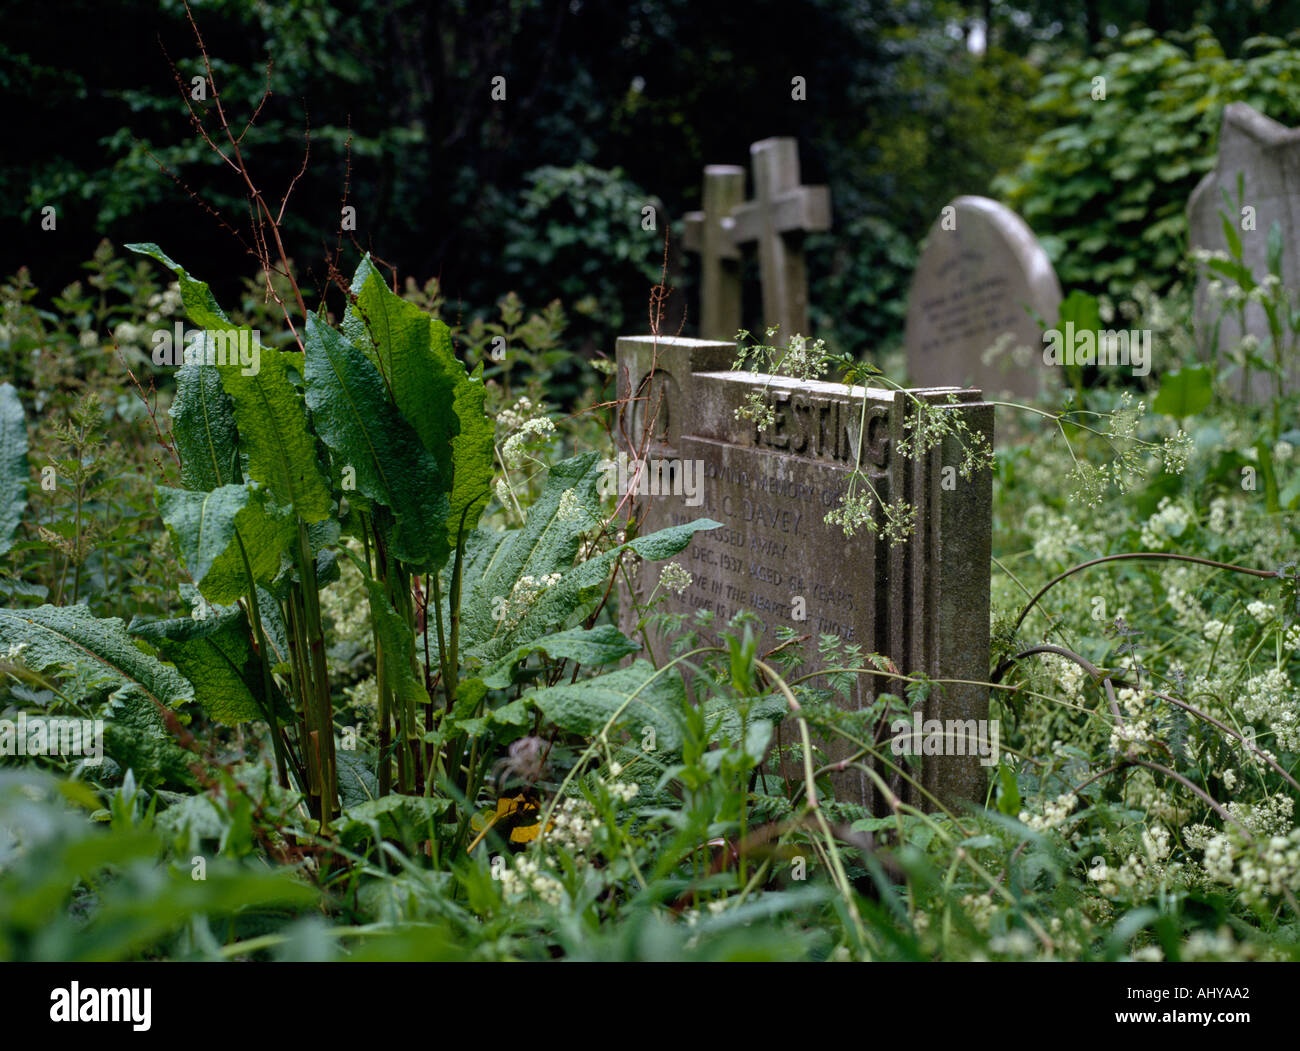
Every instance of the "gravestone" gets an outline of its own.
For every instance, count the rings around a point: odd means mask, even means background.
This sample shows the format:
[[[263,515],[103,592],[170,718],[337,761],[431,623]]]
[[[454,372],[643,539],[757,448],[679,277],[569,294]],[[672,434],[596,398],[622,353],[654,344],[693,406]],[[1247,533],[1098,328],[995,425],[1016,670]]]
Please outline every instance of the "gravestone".
[[[1300,289],[1300,129],[1289,129],[1242,102],[1225,106],[1215,168],[1201,179],[1188,202],[1189,245],[1194,249],[1228,251],[1219,211],[1225,211],[1241,239],[1244,261],[1259,282],[1267,272],[1267,238],[1275,220],[1282,225],[1282,280],[1287,289]],[[1220,275],[1201,272],[1195,297],[1197,343],[1207,361],[1212,357],[1213,329],[1223,304],[1210,301],[1209,281]],[[1274,392],[1272,377],[1254,369],[1249,379],[1243,372],[1234,384],[1237,397],[1256,402],[1267,401]],[[1247,304],[1246,329],[1261,341],[1261,352],[1267,357],[1270,337],[1265,311],[1258,303]],[[1220,354],[1237,345],[1243,334],[1234,310],[1222,313],[1218,335]],[[1255,210],[1248,223],[1253,229],[1243,228],[1243,215],[1236,209],[1238,173],[1245,177],[1242,204]],[[1300,378],[1300,363],[1291,362],[1284,390],[1295,390]],[[1234,204],[1231,212],[1224,200],[1224,189]]]
[[[704,211],[687,214],[684,247],[701,253],[701,337],[718,340],[734,339],[741,322],[740,245],[757,244],[762,291],[762,316],[765,327],[780,326],[777,339],[783,343],[793,334],[810,335],[807,282],[802,241],[805,233],[830,229],[830,199],[829,188],[801,186],[797,139],[773,137],[753,144],[750,149],[754,174],[755,200],[743,202],[744,169],[728,166],[706,167],[703,204]]]
[[[713,611],[719,629],[737,610],[749,609],[762,620],[761,652],[778,644],[773,630],[783,624],[810,636],[803,672],[817,669],[817,636],[829,633],[893,660],[900,671],[978,682],[987,680],[989,668],[989,606],[991,539],[991,477],[987,469],[965,480],[944,468],[960,461],[954,439],[914,460],[895,453],[912,405],[903,394],[728,370],[736,349],[732,342],[631,336],[618,340],[619,395],[628,413],[624,454],[703,472],[703,492],[636,496],[642,534],[690,520],[712,518],[722,528],[699,532],[676,560],[691,572],[693,582],[682,596],[667,595],[668,612]],[[862,527],[852,538],[823,519],[842,499],[866,419],[861,462],[883,500],[903,499],[917,508],[916,526],[909,540],[892,546]],[[983,800],[989,763],[977,755],[924,756],[920,782],[939,798]],[[921,713],[925,720],[987,720],[988,688],[946,683],[934,687]],[[970,429],[992,441],[993,411],[976,390],[915,390],[917,397],[965,415]],[[775,425],[762,431],[734,414],[749,393],[765,385],[774,403]],[[838,793],[879,812],[883,802],[864,773],[850,770],[835,774]],[[904,696],[901,682],[861,674],[851,703],[866,707],[880,690]],[[928,802],[899,777],[881,773],[899,797],[925,807]],[[644,563],[646,576],[635,575],[634,586],[642,600],[654,588],[661,567]],[[848,747],[831,747],[836,760],[850,754]]]
[[[918,386],[970,384],[990,395],[1004,391],[1020,397],[1035,397],[1061,383],[1060,369],[1043,364],[1042,328],[1026,310],[1028,306],[1049,328],[1057,324],[1062,292],[1051,262],[1025,222],[1008,208],[986,197],[962,196],[950,202],[932,228],[913,277],[909,297],[905,340],[909,376]]]

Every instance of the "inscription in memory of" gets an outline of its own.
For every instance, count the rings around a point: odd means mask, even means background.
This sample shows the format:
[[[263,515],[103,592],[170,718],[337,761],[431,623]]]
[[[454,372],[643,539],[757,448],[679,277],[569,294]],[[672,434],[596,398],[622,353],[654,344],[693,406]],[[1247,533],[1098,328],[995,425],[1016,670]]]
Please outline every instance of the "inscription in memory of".
[[[690,508],[679,496],[638,497],[643,533],[704,517],[722,523],[719,529],[698,533],[676,561],[691,571],[691,583],[682,596],[669,595],[661,608],[681,613],[712,612],[718,629],[742,609],[761,619],[763,650],[776,646],[775,628],[784,624],[807,636],[805,672],[818,669],[816,636],[828,634],[893,659],[899,668],[944,678],[987,679],[991,479],[986,472],[947,490],[940,485],[942,465],[958,462],[960,449],[939,447],[916,461],[894,454],[911,404],[902,394],[727,370],[735,354],[734,343],[630,336],[617,344],[621,399],[636,398],[622,432],[638,454],[698,461],[703,467],[703,500]],[[865,472],[882,499],[903,498],[917,508],[917,526],[910,540],[892,547],[863,527],[850,539],[824,516],[842,503],[855,463]],[[921,782],[942,798],[981,798],[985,779],[977,760],[955,757],[926,763]],[[936,688],[926,703],[925,718],[985,718],[988,694],[977,687],[948,685]],[[924,400],[942,404],[954,393],[960,402],[943,410],[970,414],[970,428],[992,437],[992,411],[975,391],[946,388],[911,392]],[[765,389],[776,418],[764,431],[734,413],[754,389]],[[866,775],[850,771],[838,777],[839,789],[869,806],[878,805]],[[860,676],[851,705],[869,705],[880,685],[872,676]],[[633,584],[643,598],[654,587],[658,565]],[[925,802],[897,777],[887,777],[901,796]]]

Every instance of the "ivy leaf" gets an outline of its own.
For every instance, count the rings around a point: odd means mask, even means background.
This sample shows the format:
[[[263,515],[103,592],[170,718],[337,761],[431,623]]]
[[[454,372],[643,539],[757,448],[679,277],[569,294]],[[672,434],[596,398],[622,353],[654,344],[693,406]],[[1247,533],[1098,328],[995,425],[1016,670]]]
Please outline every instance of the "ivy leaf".
[[[274,515],[266,508],[264,494],[247,485],[224,485],[207,493],[156,486],[160,515],[175,538],[186,567],[203,596],[213,603],[227,604],[247,593],[249,584],[244,558],[246,552],[255,583],[271,583],[280,569],[281,555],[293,540],[293,522],[288,516]]]
[[[181,481],[185,489],[209,491],[227,484],[239,484],[242,480],[238,459],[238,436],[234,418],[233,403],[222,387],[220,374],[215,366],[188,364],[177,370],[177,394],[168,414],[172,420],[172,433],[182,464]]]
[[[364,496],[392,510],[394,516],[393,551],[403,562],[422,568],[440,567],[448,557],[446,534],[448,503],[434,456],[420,446],[416,433],[387,397],[382,376],[361,350],[313,315],[307,319],[305,369],[306,397],[318,432],[338,460],[355,468],[357,490]]]
[[[120,618],[98,619],[84,606],[61,607],[46,605],[30,610],[0,609],[0,644],[6,647],[26,643],[22,655],[24,664],[44,674],[63,665],[90,666],[123,686],[135,687],[152,702],[165,707],[174,707],[194,699],[193,689],[178,671],[139,649],[126,632]]]
[[[29,470],[27,455],[28,444],[23,408],[13,385],[7,382],[0,385],[0,554],[4,554],[12,545],[12,539],[26,507]]]

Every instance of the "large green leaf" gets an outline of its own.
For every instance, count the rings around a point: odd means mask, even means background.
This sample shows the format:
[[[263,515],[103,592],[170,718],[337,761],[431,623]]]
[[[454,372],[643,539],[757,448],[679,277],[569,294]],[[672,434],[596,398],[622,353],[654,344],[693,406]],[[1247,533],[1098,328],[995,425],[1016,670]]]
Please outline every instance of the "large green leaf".
[[[182,464],[182,483],[186,489],[208,491],[229,484],[242,482],[238,459],[238,438],[231,399],[222,386],[220,372],[215,366],[189,364],[181,367],[177,373],[177,393],[169,414],[172,419],[172,433]]]
[[[596,486],[601,469],[595,452],[572,458],[554,466],[538,500],[530,507],[524,527],[508,532],[489,557],[476,556],[466,577],[472,581],[462,606],[462,650],[492,665],[516,648],[558,631],[575,612],[586,609],[604,593],[615,560],[628,550],[649,561],[667,559],[687,546],[695,531],[717,528],[720,524],[705,518],[639,537],[574,566],[581,532],[559,514],[565,492],[573,492],[572,504],[583,522],[600,512]],[[561,579],[539,593],[521,609],[517,609],[518,583],[525,575],[535,582],[557,573]]]
[[[199,620],[188,618],[132,622],[128,629],[131,634],[146,639],[158,648],[164,658],[173,663],[192,685],[197,701],[213,720],[229,725],[265,717],[270,710],[268,702],[281,710],[277,696],[266,697],[264,684],[250,639],[247,617],[242,609],[237,608],[228,613]]]
[[[681,747],[680,713],[685,703],[685,693],[682,679],[675,669],[656,675],[656,669],[647,662],[639,660],[630,665],[591,679],[544,688],[527,695],[526,699],[540,709],[548,720],[564,730],[588,736],[598,734],[613,720],[611,729],[626,728],[636,734],[645,726],[654,727],[657,747],[671,752]]]
[[[408,564],[422,568],[439,566],[447,559],[446,523],[448,503],[434,456],[421,447],[414,430],[387,398],[382,377],[362,351],[313,315],[307,320],[305,366],[306,397],[317,431],[339,461],[354,468],[357,491],[392,510],[395,522],[392,538],[393,553]]]
[[[709,519],[700,519],[664,529],[617,546],[597,556],[585,560],[563,575],[560,581],[546,590],[532,603],[508,636],[515,645],[544,637],[576,610],[583,609],[604,594],[615,560],[626,552],[633,552],[647,561],[657,561],[669,558],[686,547],[696,531],[718,528],[721,524]]]
[[[133,686],[153,701],[165,706],[176,706],[193,699],[193,689],[178,671],[136,647],[119,619],[98,619],[84,606],[59,607],[47,605],[29,610],[0,609],[0,646],[27,644],[21,655],[25,665],[43,673],[66,663],[93,668],[124,686]]]
[[[449,541],[453,547],[473,530],[490,497],[493,477],[495,423],[484,411],[486,391],[481,362],[471,376],[457,376],[455,410],[460,430],[453,439],[453,486],[450,494]],[[450,335],[439,321],[443,335],[437,345],[445,343],[446,355],[454,360]],[[463,373],[458,361],[455,366]]]
[[[383,584],[363,572],[363,580],[367,589],[372,627],[382,649],[382,661],[387,680],[392,686],[395,696],[418,705],[429,705],[430,699],[413,663],[414,639],[412,630],[403,617],[396,612],[384,591]]]
[[[13,384],[7,382],[0,385],[0,554],[6,553],[12,545],[12,539],[26,506],[26,495],[29,478],[26,426],[22,406]]]
[[[486,685],[493,688],[503,688],[510,685],[510,671],[513,666],[534,653],[544,653],[552,659],[567,659],[584,666],[591,667],[612,663],[640,649],[640,645],[627,637],[612,625],[598,625],[590,629],[579,627],[556,633],[518,647],[501,659],[483,674],[482,678]]]
[[[505,624],[498,616],[502,603],[509,601],[520,578],[527,575],[539,580],[551,574],[567,572],[572,566],[581,542],[580,530],[557,516],[564,492],[576,490],[576,498],[582,506],[599,506],[596,488],[600,472],[597,453],[590,452],[553,465],[538,500],[530,508],[524,526],[507,532],[488,560],[480,560],[474,567],[474,574],[465,574],[468,585],[461,611],[462,648],[493,661],[513,648]]]
[[[246,475],[267,487],[276,503],[292,507],[307,523],[322,520],[332,513],[330,488],[317,460],[315,442],[309,430],[302,398],[288,376],[287,355],[259,344],[255,373],[237,363],[207,366],[218,370],[223,388],[231,398]],[[206,283],[193,278],[154,244],[133,244],[126,247],[156,259],[176,274],[189,320],[210,332],[240,333],[222,311]]]
[[[1153,402],[1153,409],[1162,414],[1172,416],[1181,420],[1200,412],[1209,404],[1212,398],[1212,382],[1209,369],[1204,366],[1186,366],[1181,369],[1168,372],[1162,377],[1159,390]]]
[[[449,544],[455,547],[461,530],[469,536],[490,496],[493,473],[494,422],[484,412],[485,387],[480,364],[471,377],[456,355],[448,326],[390,291],[367,255],[358,268],[350,290],[356,301],[350,303],[341,326],[346,337],[363,351],[380,372],[395,406],[414,428],[426,450],[434,457],[451,504],[447,523]]]
[[[164,785],[194,788],[196,784],[189,768],[195,757],[177,744],[175,738],[169,731],[156,705],[146,698],[135,693],[128,693],[104,722],[104,752],[122,767],[133,771],[138,782],[145,787]]]
[[[207,493],[156,486],[156,495],[161,516],[175,538],[186,567],[199,590],[210,602],[227,604],[246,594],[250,588],[244,559],[246,554],[256,584],[270,583],[280,569],[281,555],[291,543],[295,531],[291,518],[268,511],[262,491],[244,485],[224,485]]]

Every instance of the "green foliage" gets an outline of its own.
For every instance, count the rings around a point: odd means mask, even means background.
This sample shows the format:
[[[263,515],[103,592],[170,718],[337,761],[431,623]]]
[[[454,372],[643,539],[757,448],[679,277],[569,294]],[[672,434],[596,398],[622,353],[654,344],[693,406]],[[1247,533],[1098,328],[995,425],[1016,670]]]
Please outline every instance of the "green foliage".
[[[27,454],[28,444],[25,418],[22,405],[12,384],[7,382],[0,385],[0,556],[10,549],[13,542],[13,535],[19,524],[27,504],[27,488],[29,477]]]
[[[85,812],[98,806],[96,795],[85,784],[60,781],[30,772],[0,771],[0,826],[11,838],[0,873],[0,961],[102,962],[209,953],[253,922],[289,919],[295,911],[310,909],[319,895],[286,871],[222,861],[211,864],[202,880],[193,879],[189,857],[159,861],[166,842],[130,778],[101,814],[112,821],[108,826],[89,820]],[[206,935],[204,950],[190,944],[187,933],[201,927]]]
[[[193,581],[205,598],[214,603],[232,603],[247,591],[250,577],[256,583],[269,584],[280,571],[281,557],[291,540],[292,522],[266,507],[265,491],[245,485],[224,485],[210,491],[193,492],[161,486],[157,487],[158,511],[170,531]]]
[[[500,221],[505,244],[502,266],[506,279],[514,284],[536,281],[538,275],[547,275],[546,288],[572,304],[584,321],[577,326],[579,336],[590,339],[594,333],[620,332],[626,330],[628,304],[644,302],[650,286],[659,283],[663,245],[663,228],[667,221],[662,203],[629,179],[621,169],[602,170],[584,162],[570,167],[543,166],[528,173],[518,199],[501,203]],[[655,229],[643,230],[643,208],[655,209]]]
[[[1203,174],[1212,168],[1223,108],[1230,102],[1245,101],[1287,126],[1300,122],[1300,53],[1276,37],[1259,37],[1247,44],[1245,58],[1230,59],[1206,29],[1162,38],[1149,29],[1130,32],[1108,56],[1079,58],[1045,76],[1031,107],[1035,116],[1049,124],[1015,172],[995,183],[1007,204],[1025,217],[1052,257],[1063,285],[1126,300],[1140,280],[1160,291],[1168,290],[1186,245],[1186,205],[1192,191]],[[1096,77],[1105,78],[1105,100],[1092,98]]]
[[[29,611],[0,609],[0,646],[21,647],[24,664],[42,673],[68,665],[88,665],[111,680],[115,687],[128,687],[139,690],[150,702],[163,707],[177,706],[193,698],[193,688],[176,670],[137,648],[119,620],[97,618],[83,606],[58,607],[46,605]]]
[[[1153,402],[1153,410],[1182,420],[1199,413],[1208,406],[1213,396],[1210,370],[1203,366],[1188,366],[1165,374],[1161,379],[1160,388]]]

